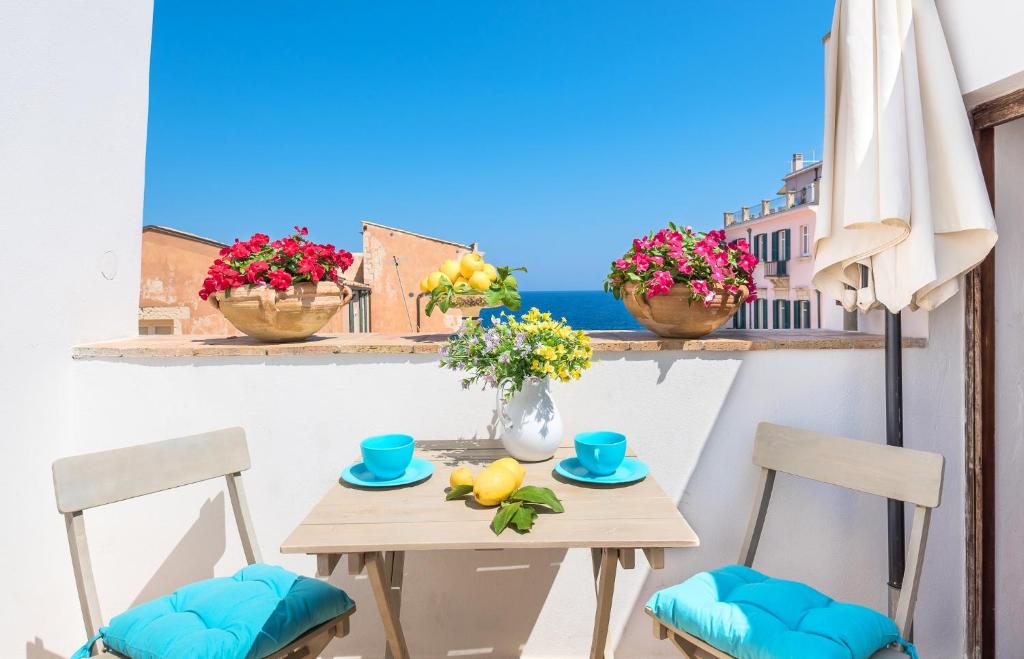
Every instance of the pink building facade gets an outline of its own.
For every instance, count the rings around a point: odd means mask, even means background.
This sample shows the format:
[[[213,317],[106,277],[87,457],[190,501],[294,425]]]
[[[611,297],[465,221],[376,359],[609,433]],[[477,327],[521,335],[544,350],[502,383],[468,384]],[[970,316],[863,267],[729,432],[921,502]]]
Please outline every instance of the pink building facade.
[[[740,329],[841,329],[855,330],[857,326],[856,314],[848,314],[832,300],[825,298],[810,285],[813,272],[813,246],[821,165],[820,161],[806,162],[800,154],[793,154],[790,171],[783,179],[783,184],[774,197],[724,213],[724,229],[729,240],[746,238],[760,262],[753,273],[758,286],[758,301],[745,305],[734,317],[730,327]]]

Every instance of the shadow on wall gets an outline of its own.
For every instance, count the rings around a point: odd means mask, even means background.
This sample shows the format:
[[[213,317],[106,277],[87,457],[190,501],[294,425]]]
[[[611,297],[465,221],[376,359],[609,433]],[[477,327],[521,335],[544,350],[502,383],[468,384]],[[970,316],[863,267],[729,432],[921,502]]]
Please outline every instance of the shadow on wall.
[[[224,554],[226,547],[225,524],[226,518],[224,494],[221,493],[201,505],[197,519],[170,552],[167,557],[132,602],[132,607],[170,593],[188,584],[213,577],[216,564]],[[26,643],[26,659],[67,659],[64,655],[58,654],[46,649],[44,641],[37,636],[34,640]],[[71,598],[74,581],[69,578],[67,595]],[[85,630],[80,626],[83,642],[85,641]],[[103,622],[109,622],[109,614],[105,614]],[[97,587],[101,594],[103,587],[101,582]]]
[[[421,658],[464,657],[484,657],[495,659],[519,657],[530,636],[566,553],[562,550],[504,550],[494,551],[406,552],[402,607],[415,614],[402,617],[411,656]],[[324,656],[344,656],[383,657],[385,650],[384,631],[376,612],[366,574],[354,577],[347,575],[343,562],[329,581],[350,594],[360,607],[350,636],[335,641],[323,652]],[[429,580],[420,577],[444,573],[449,581],[445,589],[431,589]]]
[[[133,601],[132,607],[170,593],[190,583],[212,578],[216,564],[223,555],[226,548],[225,525],[226,519],[224,494],[220,493],[213,498],[208,500],[201,506],[197,520],[189,529]]]

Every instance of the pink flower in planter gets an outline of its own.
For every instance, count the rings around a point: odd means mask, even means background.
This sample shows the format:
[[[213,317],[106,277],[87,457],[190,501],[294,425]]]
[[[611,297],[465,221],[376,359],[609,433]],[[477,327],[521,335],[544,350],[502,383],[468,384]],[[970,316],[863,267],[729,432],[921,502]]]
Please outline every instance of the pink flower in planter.
[[[647,297],[652,297],[658,295],[668,294],[674,283],[671,273],[664,270],[654,271],[647,292]]]
[[[618,270],[626,270],[629,266],[629,262],[626,260],[621,258],[614,261],[614,267]]]
[[[650,257],[646,254],[638,251],[633,258],[633,262],[638,272],[644,272],[648,270],[651,262]]]
[[[749,253],[745,253],[740,258],[738,264],[740,269],[747,273],[751,273],[759,261],[756,257]]]

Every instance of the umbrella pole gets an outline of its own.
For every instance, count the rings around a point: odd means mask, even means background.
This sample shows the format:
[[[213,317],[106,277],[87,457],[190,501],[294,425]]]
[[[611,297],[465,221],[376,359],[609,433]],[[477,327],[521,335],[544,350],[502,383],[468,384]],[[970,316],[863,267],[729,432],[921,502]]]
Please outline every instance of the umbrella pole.
[[[886,437],[888,445],[903,447],[902,357],[902,331],[900,314],[886,310],[885,333],[886,422]],[[889,499],[887,503],[888,523],[888,566],[889,610],[890,616],[895,615],[895,607],[902,584],[905,562],[904,507],[901,501]]]

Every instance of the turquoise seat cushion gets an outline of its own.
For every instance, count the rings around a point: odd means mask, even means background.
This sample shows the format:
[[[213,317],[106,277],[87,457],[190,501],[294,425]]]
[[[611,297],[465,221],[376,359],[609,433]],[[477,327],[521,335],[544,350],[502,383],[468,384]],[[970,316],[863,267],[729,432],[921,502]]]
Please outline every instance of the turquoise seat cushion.
[[[116,616],[99,633],[108,648],[133,659],[244,659],[262,657],[282,648],[312,628],[344,613],[354,605],[345,592],[322,581],[297,575],[278,566],[255,564],[244,568],[231,577],[215,578],[190,584],[169,595],[144,603]]]
[[[838,602],[802,583],[772,578],[743,565],[730,565],[696,575],[682,583],[655,593],[646,605],[657,619],[670,626],[699,638],[722,651],[740,659],[773,659],[807,657],[819,659],[864,659],[892,643],[903,643],[895,623],[884,615],[862,606]]]

